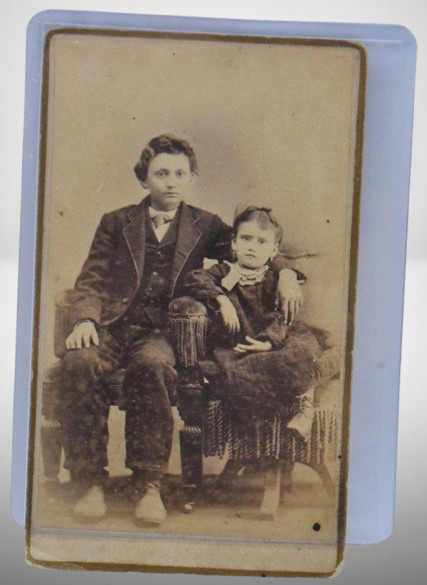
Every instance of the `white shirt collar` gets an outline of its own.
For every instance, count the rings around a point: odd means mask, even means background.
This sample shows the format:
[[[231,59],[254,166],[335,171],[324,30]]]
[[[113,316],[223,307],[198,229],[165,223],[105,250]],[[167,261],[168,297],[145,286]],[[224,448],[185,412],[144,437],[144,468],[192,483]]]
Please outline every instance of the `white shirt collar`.
[[[172,220],[175,216],[177,212],[178,209],[173,210],[169,211],[155,210],[153,207],[149,206],[148,211],[149,209],[149,214],[150,218],[152,218],[158,215],[163,215],[168,218]]]

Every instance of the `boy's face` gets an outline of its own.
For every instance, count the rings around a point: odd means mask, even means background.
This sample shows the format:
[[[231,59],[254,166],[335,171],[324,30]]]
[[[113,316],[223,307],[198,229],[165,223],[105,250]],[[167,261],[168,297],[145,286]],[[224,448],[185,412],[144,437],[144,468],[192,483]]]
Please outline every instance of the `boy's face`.
[[[260,268],[266,264],[268,260],[274,257],[278,251],[278,245],[276,242],[276,235],[274,229],[264,229],[255,221],[240,223],[236,237],[232,244],[233,250],[237,256],[237,260],[240,266],[251,269],[255,269]]]
[[[185,154],[176,154],[160,153],[151,160],[148,167],[146,180],[142,183],[145,188],[149,189],[151,197],[151,205],[155,210],[170,211],[175,210],[183,199],[188,195],[192,178],[189,161]]]

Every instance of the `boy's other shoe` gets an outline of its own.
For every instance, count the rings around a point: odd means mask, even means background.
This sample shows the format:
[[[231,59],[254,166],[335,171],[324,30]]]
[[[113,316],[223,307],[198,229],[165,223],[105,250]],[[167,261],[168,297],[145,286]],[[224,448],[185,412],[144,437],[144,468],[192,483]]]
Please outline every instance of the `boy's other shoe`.
[[[137,523],[154,525],[159,526],[167,517],[167,513],[161,498],[160,489],[160,482],[151,481],[146,484],[145,492],[135,508],[135,519]]]
[[[101,520],[106,514],[107,509],[106,506],[104,492],[101,486],[97,485],[92,485],[76,503],[73,509],[73,516],[83,522],[93,522]]]

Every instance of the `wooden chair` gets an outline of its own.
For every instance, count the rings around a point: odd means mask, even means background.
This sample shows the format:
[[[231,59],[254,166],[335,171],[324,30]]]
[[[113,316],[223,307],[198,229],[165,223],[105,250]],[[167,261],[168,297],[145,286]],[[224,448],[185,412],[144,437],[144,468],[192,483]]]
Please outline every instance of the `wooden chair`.
[[[206,359],[206,341],[208,333],[208,321],[206,307],[190,297],[182,297],[170,303],[169,327],[177,357],[178,382],[176,407],[184,424],[179,432],[182,478],[180,504],[183,511],[188,512],[192,510],[202,489],[203,469],[203,458],[211,456],[229,457],[220,479],[224,484],[228,481],[242,462],[255,461],[265,457],[278,463],[275,468],[266,473],[264,497],[261,511],[264,515],[273,517],[279,503],[281,483],[281,473],[284,463],[305,463],[318,473],[327,492],[332,496],[334,489],[334,484],[326,464],[337,461],[337,416],[334,401],[335,393],[328,390],[328,380],[339,371],[339,361],[335,351],[326,351],[324,355],[323,373],[317,381],[314,417],[310,440],[305,442],[286,428],[286,422],[299,410],[298,402],[278,412],[273,421],[255,428],[239,427],[224,410],[220,401],[211,397],[209,385],[202,372],[201,364],[203,360],[203,370],[215,371],[216,365],[213,361]],[[58,399],[55,386],[55,371],[60,365],[59,360],[49,368],[45,376],[43,394],[42,454],[45,474],[48,479],[56,480],[60,469],[61,445],[61,430],[56,420],[55,409]],[[60,360],[65,352],[65,340],[72,327],[70,307],[66,291],[57,298],[55,322],[54,341],[54,353]],[[124,370],[116,370],[107,381],[108,391],[112,404],[124,409],[121,399],[121,388],[124,377]]]
[[[202,372],[218,373],[217,365],[206,357],[206,344],[208,319],[206,308],[190,297],[183,297],[173,301],[169,307],[169,327],[176,351],[179,371],[178,408],[184,423],[180,433],[183,488],[187,491],[187,502],[183,505],[189,512],[194,505],[195,497],[202,487],[202,470],[203,456],[229,457],[221,478],[224,485],[245,462],[266,460],[275,463],[266,471],[264,497],[261,506],[261,515],[273,517],[279,505],[283,469],[289,470],[289,464],[302,463],[311,467],[319,476],[329,496],[334,496],[335,484],[328,470],[328,464],[337,461],[337,415],[336,394],[330,380],[339,374],[339,352],[333,347],[326,347],[318,363],[318,378],[315,382],[315,402],[312,428],[310,438],[305,441],[285,425],[301,409],[298,400],[277,412],[273,420],[253,426],[239,425],[223,408],[221,401],[213,398]]]

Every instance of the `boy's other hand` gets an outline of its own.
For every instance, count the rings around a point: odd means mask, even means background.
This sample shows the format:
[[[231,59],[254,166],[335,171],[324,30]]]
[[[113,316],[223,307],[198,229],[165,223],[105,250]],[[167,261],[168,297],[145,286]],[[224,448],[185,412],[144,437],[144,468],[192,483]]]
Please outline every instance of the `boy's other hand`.
[[[246,344],[248,345],[239,343],[235,346],[234,351],[237,353],[260,352],[264,352],[272,350],[272,345],[270,341],[265,341],[257,340],[253,338],[248,335],[244,338],[250,343]]]
[[[280,271],[277,292],[281,310],[285,324],[291,324],[303,303],[303,298],[300,286],[295,272],[289,269],[284,269]]]
[[[99,343],[99,339],[97,331],[95,325],[92,321],[87,320],[76,324],[73,330],[66,340],[65,345],[68,350],[73,349],[89,348],[92,344],[98,347]]]
[[[240,325],[238,317],[236,310],[234,306],[228,297],[224,295],[219,295],[216,299],[217,303],[219,304],[221,316],[226,327],[231,333],[237,333],[240,329]]]

